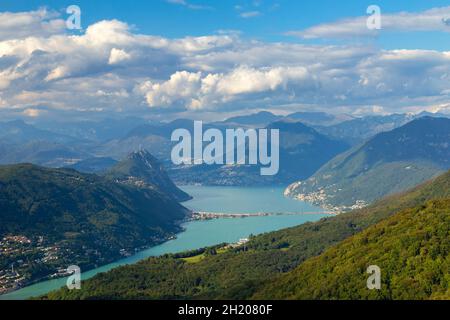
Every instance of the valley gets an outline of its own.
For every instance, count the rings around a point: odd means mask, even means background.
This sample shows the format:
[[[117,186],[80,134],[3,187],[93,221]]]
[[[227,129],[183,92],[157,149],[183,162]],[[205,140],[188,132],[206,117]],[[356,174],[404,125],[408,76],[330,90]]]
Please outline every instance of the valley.
[[[189,216],[190,211],[165,194],[147,187],[137,187],[112,182],[107,178],[88,174],[84,174],[68,169],[51,169],[29,164],[0,166],[0,235],[2,240],[2,254],[0,258],[0,270],[7,272],[2,275],[2,293],[13,290],[37,281],[63,275],[66,268],[71,265],[77,265],[84,269],[90,269],[113,261],[147,247],[156,245],[168,239],[181,230],[180,224]]]
[[[12,1],[0,1],[0,306],[11,306],[15,315],[20,309],[10,300],[30,300],[34,314],[63,315],[69,310],[83,311],[88,301],[112,301],[111,308],[127,314],[139,307],[167,318],[232,317],[280,318],[280,312],[302,316],[309,306],[316,317],[326,313],[360,316],[369,310],[387,315],[380,307],[355,312],[345,303],[321,304],[319,300],[374,300],[426,316],[437,311],[434,304],[397,303],[401,300],[450,300],[450,41],[450,0],[348,1],[212,0],[96,1],[80,0],[75,3],[54,0]],[[70,300],[81,306],[56,312],[57,300]],[[123,300],[133,300],[132,308],[122,307]]]
[[[0,229],[2,237],[1,281],[2,299],[28,298],[45,294],[64,285],[67,265],[80,264],[86,279],[129,263],[164,254],[179,254],[183,258],[186,250],[198,250],[213,245],[225,246],[227,255],[229,250],[240,252],[241,240],[249,238],[251,245],[255,235],[291,227],[349,212],[363,211],[385,195],[404,191],[444,172],[448,166],[449,120],[445,118],[423,116],[403,126],[398,118],[394,130],[378,134],[363,143],[350,147],[354,140],[338,141],[319,133],[321,120],[332,126],[348,121],[319,114],[303,114],[285,118],[261,114],[247,116],[222,122],[205,124],[205,128],[219,127],[224,131],[235,122],[249,128],[277,128],[280,132],[280,172],[272,177],[259,176],[259,166],[241,165],[174,165],[167,159],[171,145],[167,139],[175,127],[193,128],[194,121],[178,120],[168,123],[141,124],[129,132],[121,144],[128,145],[130,137],[152,142],[151,148],[162,158],[162,162],[140,145],[137,150],[119,158],[115,153],[98,153],[100,144],[109,144],[118,139],[92,142],[61,134],[51,138],[51,133],[20,122],[8,123],[0,133],[37,146],[53,144],[59,148],[67,143],[82,156],[65,158],[63,168],[47,168],[26,164],[19,164],[0,167],[0,204],[3,209],[2,221],[6,222]],[[49,159],[42,163],[60,166],[53,160],[56,153],[39,152],[39,158],[46,153]],[[41,221],[54,218],[54,227],[51,232]],[[291,270],[299,260],[290,260],[281,270]],[[295,117],[306,119],[311,127],[295,121]],[[354,234],[355,230],[341,230],[346,237]],[[316,241],[303,249],[310,251],[318,245]],[[202,262],[211,259],[203,252],[199,258]],[[286,251],[292,246],[285,243],[278,248]],[[27,222],[18,227],[18,218]],[[123,150],[115,145],[112,150]],[[32,135],[39,138],[33,143]],[[48,196],[58,194],[58,199]],[[278,252],[272,258],[280,258]]]
[[[284,298],[316,299],[345,298],[358,299],[383,299],[388,298],[429,299],[435,296],[448,299],[448,258],[449,214],[450,171],[439,177],[401,194],[389,196],[365,208],[318,221],[252,237],[243,245],[220,253],[213,247],[203,249],[204,256],[193,261],[185,259],[198,255],[200,251],[179,253],[151,258],[129,266],[124,266],[85,281],[81,290],[71,291],[64,289],[44,295],[45,299],[256,299]],[[383,267],[394,272],[384,279],[385,286],[395,282],[395,294],[387,287],[386,291],[369,293],[365,288],[364,265],[370,256]],[[336,273],[324,271],[331,284],[315,287],[316,278],[323,268],[330,268],[327,262],[331,257],[336,269],[341,264],[356,265],[361,267],[344,269]],[[419,280],[421,273],[436,280],[430,290],[427,285],[413,286],[418,290],[410,290],[409,284]],[[419,263],[424,258],[437,266],[425,269]],[[408,261],[418,263],[407,270],[400,267]],[[427,240],[427,250],[420,250],[422,240]],[[136,281],[146,283],[137,290]],[[292,290],[284,290],[284,283],[288,283]],[[395,246],[392,250],[384,251],[385,246]],[[424,225],[429,218],[431,223],[428,227]],[[303,270],[307,270],[306,274],[298,276]],[[355,275],[347,281],[349,273]],[[397,241],[397,236],[406,240]],[[417,229],[416,223],[423,225]],[[317,264],[321,269],[313,268]],[[367,252],[368,245],[372,249]]]
[[[239,203],[241,208],[245,209],[252,216],[244,219],[219,217],[215,219],[188,221],[182,224],[183,231],[177,234],[158,245],[136,251],[129,251],[130,255],[126,257],[121,257],[115,262],[94,268],[82,269],[82,279],[89,279],[98,273],[105,272],[126,264],[136,263],[149,257],[194,250],[205,247],[227,243],[236,243],[249,236],[290,227],[312,221],[316,221],[327,216],[320,209],[304,203],[283,197],[283,188],[237,188],[227,187],[227,192],[223,192],[222,188],[212,187],[188,186],[181,188],[194,198],[182,204],[193,210],[203,208],[216,212],[223,211],[232,212]],[[66,277],[62,277],[34,284],[2,296],[0,294],[0,300],[9,299],[26,299],[42,295],[65,286]],[[269,212],[274,208],[283,208],[288,212],[300,212],[315,211],[317,214],[288,214],[260,216],[253,216],[252,212],[257,212],[265,206]],[[258,197],[262,199],[271,199],[266,204],[254,201]],[[236,199],[236,194],[241,195]],[[228,207],[223,205],[228,202]]]

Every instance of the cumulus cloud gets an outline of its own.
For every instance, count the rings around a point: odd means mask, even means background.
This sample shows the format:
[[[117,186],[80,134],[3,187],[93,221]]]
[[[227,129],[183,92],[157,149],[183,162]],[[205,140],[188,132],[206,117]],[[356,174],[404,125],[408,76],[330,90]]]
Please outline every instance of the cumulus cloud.
[[[46,36],[59,33],[63,31],[65,27],[65,23],[63,19],[58,19],[58,13],[50,12],[45,9],[41,9],[36,11],[14,13],[8,12],[0,12],[0,40],[17,39],[34,36]]]
[[[113,48],[110,53],[109,62],[108,62],[110,65],[117,64],[124,61],[129,60],[131,57],[132,56],[125,51],[120,49]]]
[[[265,92],[269,93],[281,89],[286,89],[289,84],[298,86],[304,81],[306,81],[309,75],[307,69],[303,67],[282,67],[255,69],[245,66],[241,66],[233,70],[226,74],[207,74],[203,75],[199,72],[195,73],[184,71],[173,74],[168,81],[157,84],[146,82],[140,86],[140,90],[146,94],[147,103],[151,107],[165,107],[173,105],[175,103],[181,103],[192,109],[199,109],[212,108],[233,101],[237,100],[243,96]]]
[[[435,8],[426,11],[415,13],[404,12],[393,14],[381,14],[381,31],[403,31],[407,32],[418,31],[433,31],[450,32],[450,5],[449,7]],[[287,34],[307,39],[326,38],[338,38],[361,37],[372,36],[377,35],[379,31],[375,29],[368,29],[367,24],[368,15],[361,17],[346,19],[331,23],[320,24],[304,30],[287,32]]]
[[[116,20],[104,20],[91,25],[80,35],[68,35],[63,30],[50,32],[41,28],[15,36],[14,32],[4,33],[0,41],[0,107],[27,110],[41,110],[40,105],[49,109],[68,110],[118,111],[123,112],[137,108],[200,110],[234,110],[242,108],[258,108],[305,104],[322,108],[359,109],[379,113],[404,111],[413,106],[426,108],[448,104],[450,83],[450,53],[430,50],[382,50],[365,46],[352,46],[306,45],[291,43],[270,43],[241,39],[237,33],[175,39],[135,33],[126,23]],[[47,14],[31,12],[18,15],[38,17],[43,25],[52,17]]]
[[[185,99],[187,107],[208,108],[231,102],[237,106],[244,101],[253,101],[258,105],[257,97],[263,97],[271,104],[292,102],[305,103],[314,103],[331,107],[340,105],[377,104],[390,106],[390,110],[399,111],[401,107],[415,99],[419,100],[425,97],[433,97],[437,99],[448,99],[442,92],[449,84],[450,65],[449,54],[444,52],[421,50],[402,50],[380,51],[364,47],[351,47],[331,46],[323,47],[286,44],[269,45],[253,43],[249,48],[245,46],[237,50],[208,53],[191,58],[186,61],[191,68],[204,71],[202,79],[207,79],[212,83],[209,90],[200,85],[194,90],[192,99]],[[293,78],[290,70],[303,71]],[[250,67],[235,67],[235,61]],[[268,64],[274,65],[267,69]],[[164,91],[156,90],[159,94]]]
[[[67,68],[64,66],[58,66],[49,72],[49,74],[45,77],[45,81],[50,81],[59,79],[67,75]]]
[[[144,82],[139,88],[142,93],[146,95],[147,102],[150,107],[163,106],[170,106],[179,101],[189,100],[200,88],[201,77],[201,73],[190,73],[182,70],[181,72],[177,72],[171,76],[169,80],[165,82],[155,84],[150,81]]]

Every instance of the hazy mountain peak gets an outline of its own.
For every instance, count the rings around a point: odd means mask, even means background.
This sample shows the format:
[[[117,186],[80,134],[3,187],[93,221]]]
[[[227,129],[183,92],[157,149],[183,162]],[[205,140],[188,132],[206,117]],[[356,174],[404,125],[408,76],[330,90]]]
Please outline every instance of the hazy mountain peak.
[[[179,201],[189,200],[190,196],[176,186],[169,177],[160,161],[157,159],[146,150],[142,149],[131,153],[107,172],[106,176],[122,183],[131,184],[140,187],[149,187],[157,190]]]
[[[141,150],[135,151],[131,153],[127,156],[127,159],[137,161],[141,161],[143,162],[151,167],[152,167],[152,163],[158,162],[158,160],[154,157],[147,151],[143,149]]]
[[[268,127],[270,129],[279,129],[285,132],[294,133],[307,133],[319,135],[319,133],[314,129],[300,122],[291,120],[289,119],[285,119],[287,120],[282,120],[271,123]]]
[[[235,123],[243,125],[254,125],[267,124],[274,121],[281,119],[282,117],[267,111],[261,111],[253,114],[238,116],[230,118],[224,121],[227,123]]]

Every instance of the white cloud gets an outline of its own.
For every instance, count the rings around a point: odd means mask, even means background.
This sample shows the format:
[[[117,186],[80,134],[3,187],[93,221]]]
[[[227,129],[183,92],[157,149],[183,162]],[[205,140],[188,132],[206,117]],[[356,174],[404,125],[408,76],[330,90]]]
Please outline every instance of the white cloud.
[[[200,5],[196,4],[193,4],[184,0],[165,0],[169,3],[183,6],[193,10],[206,10],[213,9],[209,6]]]
[[[146,95],[147,102],[150,107],[163,106],[170,106],[179,101],[188,100],[201,88],[201,73],[190,73],[185,71],[181,71],[171,75],[170,79],[166,82],[153,84],[153,83],[149,81],[145,82],[140,86],[140,90]]]
[[[372,112],[399,112],[412,106],[425,108],[448,104],[450,83],[450,53],[431,50],[380,50],[372,47],[308,45],[289,43],[267,43],[239,38],[239,34],[228,34],[170,39],[158,36],[137,34],[125,23],[117,20],[96,22],[79,35],[70,35],[61,30],[55,33],[40,29],[34,33],[15,35],[12,30],[0,37],[0,92],[2,108],[38,109],[44,105],[47,109],[125,111],[135,108],[154,107],[194,110],[223,110],[260,108],[286,105],[305,104],[322,108],[363,108]],[[42,22],[50,20],[47,13],[40,15]],[[38,15],[32,12],[20,14],[26,17]]]
[[[108,63],[111,65],[117,64],[124,61],[129,60],[131,57],[132,56],[125,51],[120,49],[113,48],[110,53],[110,55]]]
[[[29,109],[25,109],[22,113],[26,116],[36,118],[34,117],[39,117],[44,111],[42,110],[31,108],[27,108]]]
[[[203,75],[199,72],[195,73],[190,73],[185,71],[176,73],[171,76],[169,80],[158,84],[147,82],[140,86],[140,90],[146,94],[147,102],[150,107],[165,107],[173,105],[175,103],[181,103],[191,109],[203,109],[214,108],[223,104],[238,100],[247,95],[262,93],[272,93],[279,89],[286,89],[288,85],[300,86],[308,79],[309,75],[307,69],[303,67],[286,67],[264,68],[258,69],[242,66],[233,70],[226,74],[215,74],[211,73]]]
[[[254,10],[256,11],[248,11],[240,13],[240,17],[245,18],[251,18],[256,17],[261,15],[261,12]]]
[[[64,66],[59,66],[54,69],[50,71],[50,72],[45,79],[45,81],[50,81],[62,78],[66,75],[67,75],[67,68]]]
[[[338,38],[361,37],[372,36],[376,35],[380,32],[389,31],[403,31],[407,32],[418,31],[435,31],[450,32],[450,7],[434,8],[426,11],[415,13],[404,12],[393,14],[381,14],[381,31],[367,29],[367,16],[346,19],[332,23],[327,23],[315,26],[304,30],[287,32],[287,34],[307,39],[324,38]]]
[[[235,5],[234,8],[238,13],[239,17],[246,19],[257,17],[262,15],[263,14],[261,10],[261,1],[255,0],[245,5]],[[271,11],[276,7],[272,6],[269,11]]]
[[[45,9],[41,9],[36,11],[13,13],[9,12],[0,12],[0,40],[19,39],[34,36],[46,36],[59,33],[63,31],[65,27],[65,21],[57,18],[58,14],[50,12]]]

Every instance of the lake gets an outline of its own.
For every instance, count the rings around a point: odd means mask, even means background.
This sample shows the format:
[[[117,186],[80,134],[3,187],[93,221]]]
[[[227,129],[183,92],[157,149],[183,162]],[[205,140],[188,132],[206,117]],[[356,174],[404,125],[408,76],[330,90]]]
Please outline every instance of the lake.
[[[181,188],[195,198],[183,204],[193,210],[208,212],[233,213],[258,213],[262,212],[269,213],[296,213],[324,211],[320,209],[309,204],[288,198],[283,195],[285,188],[281,187],[235,187],[187,186]]]
[[[195,249],[225,242],[232,243],[249,236],[282,229],[302,224],[309,221],[316,221],[328,215],[324,214],[302,214],[288,215],[265,216],[242,218],[225,218],[203,221],[192,221],[183,225],[185,231],[177,235],[176,239],[164,243],[140,252],[132,256],[81,274],[83,279],[87,279],[101,272],[105,272],[122,265],[135,263],[149,257]],[[323,210],[309,204],[287,198],[283,194],[284,188],[278,187],[262,187],[258,188],[238,187],[185,186],[181,188],[195,198],[183,204],[194,211],[201,211],[227,213],[280,213],[323,212]],[[8,294],[0,296],[0,300],[24,299],[45,294],[62,287],[66,284],[66,277],[42,282],[29,286]]]

